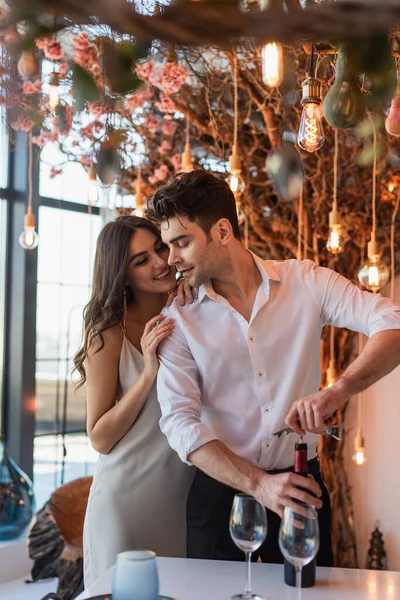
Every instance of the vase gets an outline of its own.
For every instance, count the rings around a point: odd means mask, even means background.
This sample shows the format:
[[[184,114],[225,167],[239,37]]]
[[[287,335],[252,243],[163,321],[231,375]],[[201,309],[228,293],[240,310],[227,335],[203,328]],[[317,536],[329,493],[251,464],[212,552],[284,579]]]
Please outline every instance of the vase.
[[[35,505],[32,482],[29,478],[16,464],[9,456],[4,442],[0,440],[0,541],[18,538],[27,527],[33,515],[35,509]]]

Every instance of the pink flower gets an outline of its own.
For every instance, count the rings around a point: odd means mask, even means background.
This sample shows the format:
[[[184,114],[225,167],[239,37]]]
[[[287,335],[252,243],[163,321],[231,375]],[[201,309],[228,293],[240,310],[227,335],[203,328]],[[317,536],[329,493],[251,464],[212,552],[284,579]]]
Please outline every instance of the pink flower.
[[[60,168],[52,167],[50,173],[50,177],[51,179],[56,177],[57,176],[62,174],[62,169]]]
[[[65,117],[65,126],[61,131],[60,126],[60,120],[58,115],[54,116],[52,120],[53,129],[57,136],[60,134],[64,135],[68,134],[72,126],[72,118],[73,120],[72,110],[69,105],[64,105]]]
[[[43,147],[45,144],[47,140],[44,134],[40,134],[39,136],[32,136],[32,142],[40,147]]]
[[[26,115],[19,115],[15,121],[11,123],[11,127],[15,130],[23,131],[28,132],[33,128],[34,124],[34,123],[30,116]]]
[[[144,125],[150,132],[151,133],[156,133],[157,129],[158,129],[159,123],[158,119],[152,115],[146,115],[145,118]]]
[[[148,177],[148,180],[151,185],[155,185],[157,183],[158,179],[153,175],[152,175]]]
[[[166,136],[172,136],[174,133],[177,127],[177,123],[171,120],[166,120],[168,121],[165,121],[162,127],[162,133]]]
[[[182,158],[180,153],[176,154],[171,157],[171,161],[173,165],[175,170],[178,171],[181,169],[182,163]]]
[[[91,158],[89,156],[85,155],[79,159],[79,162],[84,166],[89,166],[91,162]]]
[[[63,51],[60,43],[54,39],[50,41],[49,42],[45,48],[43,49],[45,57],[49,60],[60,60],[63,56]]]
[[[97,117],[103,116],[103,115],[107,114],[107,110],[105,106],[101,104],[93,102],[88,102],[88,111]]]
[[[44,50],[47,45],[47,38],[45,37],[41,37],[43,38],[37,38],[35,42],[38,49]]]
[[[74,37],[72,41],[73,43],[74,49],[84,49],[88,48],[92,44],[87,33],[80,33],[80,34]]]
[[[167,165],[162,165],[162,166],[154,170],[154,175],[158,181],[164,181],[167,176],[169,171]]]
[[[172,146],[170,142],[166,140],[164,140],[160,146],[159,149],[160,154],[163,155],[167,154],[172,148]]]
[[[160,81],[160,77],[157,70],[154,60],[150,60],[137,66],[136,69],[136,73],[140,79],[153,85],[158,85]]]
[[[140,89],[130,96],[126,98],[125,102],[127,109],[131,112],[143,106],[145,102],[151,99],[153,95],[153,90],[147,86],[141,89]]]
[[[187,77],[187,73],[183,66],[173,62],[168,62],[162,67],[161,74],[160,87],[165,94],[173,94],[179,91],[181,87],[185,82]]]
[[[156,102],[155,104],[159,109],[161,112],[170,113],[174,113],[176,110],[175,105],[172,99],[164,96],[161,96],[161,100],[160,102]]]
[[[35,82],[25,81],[23,84],[23,93],[27,95],[33,94],[40,93],[42,88],[42,84],[40,80],[38,78]]]

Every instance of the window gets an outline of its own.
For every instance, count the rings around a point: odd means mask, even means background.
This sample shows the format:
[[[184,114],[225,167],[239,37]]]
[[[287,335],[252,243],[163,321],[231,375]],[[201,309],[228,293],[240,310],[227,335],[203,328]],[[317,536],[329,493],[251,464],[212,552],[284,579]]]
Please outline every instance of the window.
[[[101,216],[57,208],[41,206],[39,210],[39,230],[37,295],[36,346],[36,424],[34,454],[34,480],[38,508],[47,500],[54,488],[72,479],[92,473],[96,456],[85,434],[86,414],[85,392],[82,388],[75,393],[71,375],[73,368],[72,358],[81,343],[83,309],[90,297],[92,270],[97,237],[102,225]]]

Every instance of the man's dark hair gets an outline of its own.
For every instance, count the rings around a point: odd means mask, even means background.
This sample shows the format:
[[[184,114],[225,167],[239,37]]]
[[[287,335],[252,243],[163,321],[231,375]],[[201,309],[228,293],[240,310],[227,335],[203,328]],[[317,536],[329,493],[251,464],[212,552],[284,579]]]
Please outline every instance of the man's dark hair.
[[[189,173],[184,173],[176,175],[171,182],[157,190],[152,199],[151,206],[145,215],[159,223],[174,217],[186,217],[192,222],[196,222],[204,231],[209,239],[210,228],[220,219],[227,218],[231,224],[234,236],[239,240],[241,239],[236,207],[235,198],[227,182],[220,177],[204,170],[195,170]]]

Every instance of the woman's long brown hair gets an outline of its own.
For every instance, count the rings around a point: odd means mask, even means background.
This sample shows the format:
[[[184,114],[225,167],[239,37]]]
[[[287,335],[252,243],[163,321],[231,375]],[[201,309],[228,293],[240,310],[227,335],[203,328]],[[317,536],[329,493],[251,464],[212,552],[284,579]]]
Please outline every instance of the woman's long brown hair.
[[[81,378],[77,381],[76,388],[82,387],[86,380],[86,373],[84,363],[88,355],[89,350],[96,338],[100,339],[100,345],[96,352],[104,348],[103,332],[107,329],[119,325],[123,326],[124,316],[124,295],[126,290],[127,304],[133,299],[133,291],[131,287],[126,285],[126,274],[129,257],[129,245],[132,237],[138,228],[146,229],[159,238],[160,233],[157,227],[149,220],[133,216],[125,216],[105,225],[98,238],[95,256],[91,299],[84,309],[84,332],[82,345],[74,357],[75,370],[79,372]]]

